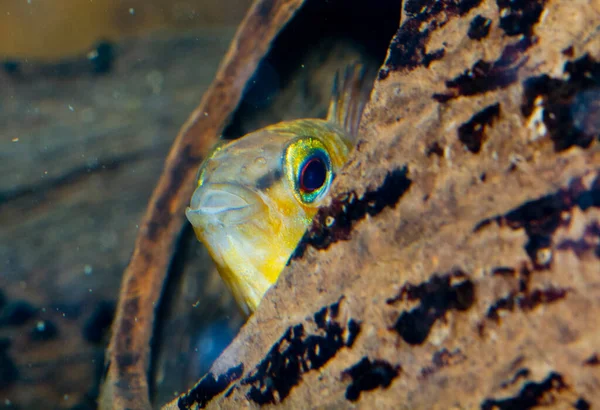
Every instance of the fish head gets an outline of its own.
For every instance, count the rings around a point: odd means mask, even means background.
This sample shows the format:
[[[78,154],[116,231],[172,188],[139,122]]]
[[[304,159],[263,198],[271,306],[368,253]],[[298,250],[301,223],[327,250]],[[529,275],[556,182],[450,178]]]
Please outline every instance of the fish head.
[[[328,193],[335,174],[345,164],[351,145],[345,139],[343,129],[323,120],[295,120],[270,126],[218,147],[205,159],[198,172],[198,184],[186,213],[198,239],[206,245],[221,275],[241,307],[247,313],[255,310],[266,291],[277,279]]]

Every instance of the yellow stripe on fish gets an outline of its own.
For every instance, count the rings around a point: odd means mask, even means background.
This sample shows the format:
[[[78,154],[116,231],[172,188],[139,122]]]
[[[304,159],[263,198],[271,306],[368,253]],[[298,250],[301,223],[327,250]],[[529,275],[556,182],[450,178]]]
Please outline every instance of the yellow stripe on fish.
[[[365,71],[360,65],[347,68],[341,88],[336,74],[327,119],[302,119],[277,123],[246,135],[238,139],[217,145],[199,168],[198,185],[185,212],[199,240],[204,243],[216,264],[220,274],[244,312],[248,314],[256,309],[265,293],[277,279],[327,195],[334,177],[345,163],[354,145],[361,115],[371,89],[365,82]]]

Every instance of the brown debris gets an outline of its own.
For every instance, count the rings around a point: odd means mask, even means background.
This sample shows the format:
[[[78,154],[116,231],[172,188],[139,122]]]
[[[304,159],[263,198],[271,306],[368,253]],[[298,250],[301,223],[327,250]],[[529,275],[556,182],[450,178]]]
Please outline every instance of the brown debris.
[[[257,408],[266,403],[288,409],[317,408],[394,408],[427,409],[472,408],[500,409],[517,408],[587,408],[600,401],[600,380],[594,371],[598,346],[600,282],[595,223],[600,217],[600,145],[597,134],[581,136],[594,128],[594,120],[580,120],[582,101],[595,110],[595,95],[573,98],[585,81],[600,81],[595,65],[600,59],[600,39],[595,32],[600,10],[595,1],[574,9],[570,0],[491,1],[404,2],[406,12],[363,118],[360,146],[334,184],[332,205],[322,210],[294,259],[234,341],[213,365],[210,377],[215,379],[243,363],[243,375],[205,405],[209,408]],[[500,106],[500,115],[485,124],[485,141],[470,152],[456,136],[458,128],[486,108]],[[341,347],[336,332],[314,325],[318,312],[335,307],[335,314],[327,314],[329,324],[361,326],[351,346]],[[318,337],[333,340],[318,349],[328,349],[328,360],[316,369],[304,364],[306,340]],[[419,313],[426,328],[415,338],[406,340],[395,326],[398,319]],[[472,19],[479,14],[491,20],[488,36],[473,41],[468,35]],[[556,79],[542,84],[563,86],[565,100],[552,93],[551,87],[524,94],[528,78]],[[491,319],[486,315],[492,306],[508,294],[513,308],[497,309]],[[558,117],[547,117],[545,111],[568,106],[574,100],[577,108]],[[572,130],[580,124],[558,147],[556,129]],[[394,172],[411,183],[390,184]],[[187,408],[174,399],[165,409]],[[286,384],[289,368],[294,369],[292,386]],[[531,110],[523,111],[523,104],[533,96]],[[261,380],[252,386],[240,381]]]

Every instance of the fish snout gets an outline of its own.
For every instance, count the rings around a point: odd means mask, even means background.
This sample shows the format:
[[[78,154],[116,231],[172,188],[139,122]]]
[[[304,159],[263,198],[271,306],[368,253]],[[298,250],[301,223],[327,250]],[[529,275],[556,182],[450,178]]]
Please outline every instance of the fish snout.
[[[246,222],[256,214],[264,206],[262,201],[258,194],[243,186],[229,183],[223,183],[221,184],[205,184],[197,187],[192,196],[190,206],[186,210],[186,217],[195,228],[203,229],[210,225],[215,225],[223,227],[230,225],[237,225]]]

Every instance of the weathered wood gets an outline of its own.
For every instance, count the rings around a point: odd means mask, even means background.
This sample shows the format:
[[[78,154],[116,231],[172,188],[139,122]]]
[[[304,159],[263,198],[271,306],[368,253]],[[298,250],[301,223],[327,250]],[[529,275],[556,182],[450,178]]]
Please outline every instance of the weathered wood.
[[[600,287],[600,130],[597,119],[600,73],[599,1],[472,1],[405,2],[402,24],[394,39],[363,120],[361,141],[346,169],[334,182],[332,204],[321,211],[291,264],[234,341],[193,389],[163,408],[168,409],[195,408],[253,409],[269,403],[286,408],[492,409],[545,407],[585,409],[600,401],[599,333]]]
[[[149,351],[155,315],[155,307],[159,299],[175,244],[182,227],[184,211],[194,186],[196,169],[202,158],[216,141],[226,124],[227,120],[239,101],[246,83],[253,73],[275,36],[301,5],[302,1],[259,0],[254,3],[238,30],[213,82],[199,105],[182,128],[167,159],[163,173],[151,198],[144,218],[141,223],[132,258],[124,275],[111,340],[107,354],[107,378],[103,386],[100,408],[125,409],[150,409],[148,383]]]

